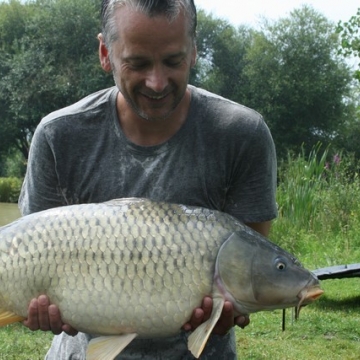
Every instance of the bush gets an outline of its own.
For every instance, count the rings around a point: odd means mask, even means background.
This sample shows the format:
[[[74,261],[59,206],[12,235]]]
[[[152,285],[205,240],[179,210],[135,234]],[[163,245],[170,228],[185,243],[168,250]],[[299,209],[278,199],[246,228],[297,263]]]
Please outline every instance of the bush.
[[[0,202],[9,202],[16,203],[18,200],[21,188],[22,183],[22,179],[21,179],[14,177],[10,177],[8,178],[0,178]]]

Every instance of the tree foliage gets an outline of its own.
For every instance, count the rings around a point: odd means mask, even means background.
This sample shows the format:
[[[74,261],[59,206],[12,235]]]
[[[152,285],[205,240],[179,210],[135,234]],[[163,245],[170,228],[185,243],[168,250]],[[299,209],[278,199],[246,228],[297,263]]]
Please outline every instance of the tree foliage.
[[[29,144],[33,133],[38,123],[42,117],[50,112],[67,105],[92,92],[110,84],[109,78],[103,74],[98,63],[96,34],[100,31],[99,9],[99,1],[79,0],[75,2],[71,0],[40,0],[32,2],[22,3],[16,0],[12,0],[8,3],[4,2],[0,4],[0,47],[4,50],[0,58],[0,106],[1,114],[0,153],[7,152],[11,146],[16,146],[27,159]]]
[[[346,22],[339,22],[337,27],[337,31],[340,35],[341,39],[341,46],[340,53],[346,56],[354,56],[360,58],[360,8],[357,9],[357,14],[353,16]],[[360,81],[360,63],[359,61],[358,68],[355,72],[355,78]]]
[[[215,18],[211,15],[207,15],[204,11],[199,11],[198,16],[197,44],[198,56],[197,65],[191,79],[192,83],[228,98],[235,99],[243,98],[246,91],[244,86],[246,79],[243,75],[243,69],[245,65],[245,57],[251,42],[251,29],[244,27],[237,29],[227,21]]]
[[[337,55],[338,41],[333,25],[324,17],[307,5],[291,12],[289,17],[281,19],[274,23],[265,22],[262,30],[254,34],[253,43],[247,54],[247,64],[244,70],[248,78],[249,91],[245,100],[247,104],[261,112],[270,126],[279,154],[283,155],[290,149],[299,149],[303,143],[308,152],[317,142],[329,143],[338,135],[349,114],[349,105],[345,100],[350,90],[350,71],[343,59]]]
[[[199,61],[193,81],[200,86],[253,108],[263,114],[273,134],[279,156],[283,157],[289,149],[299,150],[302,146],[309,152],[318,141],[327,144],[341,134],[343,124],[354,115],[354,107],[349,97],[351,77],[350,72],[343,59],[337,52],[339,42],[333,25],[323,16],[307,5],[291,12],[290,16],[271,23],[265,19],[259,31],[242,26],[236,29],[225,21],[200,12],[199,17],[198,44]]]

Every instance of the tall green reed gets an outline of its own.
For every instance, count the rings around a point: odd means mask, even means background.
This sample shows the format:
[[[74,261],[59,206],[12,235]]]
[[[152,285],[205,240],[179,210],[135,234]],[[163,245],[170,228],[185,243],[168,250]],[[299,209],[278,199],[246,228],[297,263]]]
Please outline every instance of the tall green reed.
[[[289,153],[287,159],[279,164],[279,180],[277,196],[279,215],[274,223],[271,234],[272,239],[292,252],[308,258],[313,263],[337,264],[340,260],[360,262],[360,181],[357,171],[357,164],[355,158],[349,155],[337,154],[330,156],[329,146],[324,151],[319,144],[313,148],[308,156],[302,151],[296,156]]]
[[[303,149],[296,157],[289,153],[286,160],[281,163],[279,167],[279,181],[277,197],[279,212],[279,219],[286,221],[295,226],[304,230],[308,230],[314,227],[315,216],[319,209],[322,203],[321,197],[319,196],[324,183],[324,170],[328,153],[327,148],[320,157],[319,153],[321,145],[316,145],[307,157]]]

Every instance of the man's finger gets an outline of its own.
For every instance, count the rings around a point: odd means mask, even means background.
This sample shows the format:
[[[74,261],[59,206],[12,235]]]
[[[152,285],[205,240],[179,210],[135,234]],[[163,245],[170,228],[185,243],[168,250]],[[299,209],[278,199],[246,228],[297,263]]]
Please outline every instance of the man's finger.
[[[50,327],[48,309],[50,304],[49,303],[48,297],[44,295],[42,295],[38,297],[38,316],[39,326],[40,330],[44,331],[48,331],[52,329]]]
[[[202,308],[204,314],[203,317],[202,322],[207,321],[210,317],[212,312],[213,302],[212,298],[208,296],[207,296],[205,297],[204,297],[201,308]]]
[[[78,333],[78,331],[70,326],[71,325],[65,324],[62,327],[62,331],[64,331],[67,335],[72,336],[76,336]]]
[[[241,316],[236,317],[234,321],[236,325],[242,328],[245,328],[248,324],[249,326],[250,320],[249,316],[239,315]]]
[[[29,305],[28,310],[28,315],[27,319],[23,322],[24,326],[28,327],[30,330],[34,331],[39,330],[38,315],[38,303],[37,299],[32,299]]]
[[[51,331],[56,335],[58,335],[62,332],[62,328],[63,324],[61,318],[60,312],[56,305],[50,305],[48,308],[48,314]]]

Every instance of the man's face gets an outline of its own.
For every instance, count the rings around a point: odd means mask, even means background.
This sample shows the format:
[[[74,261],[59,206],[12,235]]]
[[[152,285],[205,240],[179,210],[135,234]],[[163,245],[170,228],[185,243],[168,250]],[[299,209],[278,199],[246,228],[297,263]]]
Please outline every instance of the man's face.
[[[109,60],[111,65],[115,82],[127,102],[135,113],[143,118],[153,120],[164,119],[174,112],[184,96],[187,87],[190,70],[195,63],[196,55],[196,48],[189,34],[189,26],[187,18],[181,12],[175,21],[169,23],[166,17],[158,16],[150,18],[146,15],[125,6],[117,9],[116,20],[118,31],[118,39],[112,45],[112,54]]]

